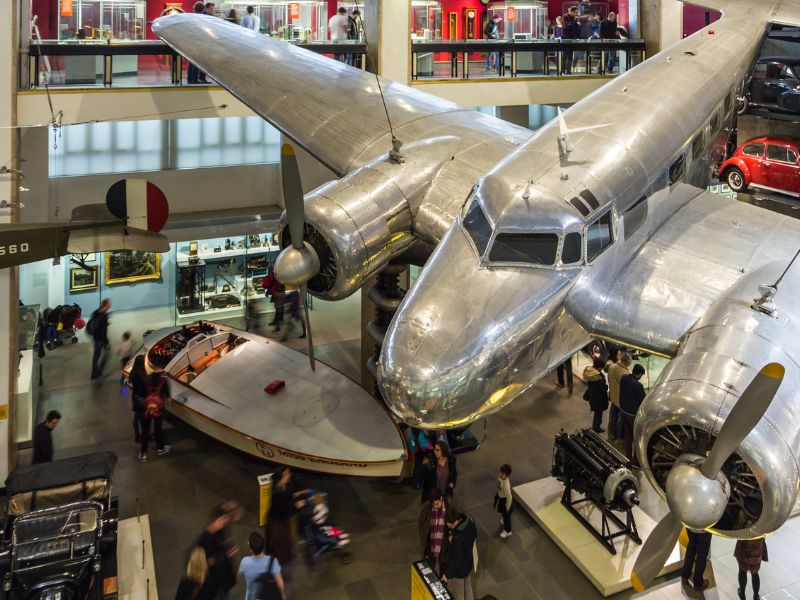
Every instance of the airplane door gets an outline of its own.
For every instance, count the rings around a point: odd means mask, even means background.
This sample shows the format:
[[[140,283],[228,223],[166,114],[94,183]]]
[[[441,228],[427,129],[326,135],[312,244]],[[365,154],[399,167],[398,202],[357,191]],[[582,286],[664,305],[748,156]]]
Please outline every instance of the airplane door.
[[[767,147],[766,159],[764,163],[764,175],[763,184],[770,187],[783,190],[788,190],[792,187],[792,181],[796,175],[796,170],[797,166],[795,153],[791,151],[785,146],[781,146],[770,144]],[[790,157],[795,158],[790,163],[789,159]]]

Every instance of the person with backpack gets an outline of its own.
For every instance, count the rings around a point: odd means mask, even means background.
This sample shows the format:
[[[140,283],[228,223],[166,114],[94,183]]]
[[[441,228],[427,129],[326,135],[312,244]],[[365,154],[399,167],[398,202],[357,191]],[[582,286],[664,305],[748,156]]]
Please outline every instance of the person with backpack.
[[[605,432],[601,425],[603,412],[609,408],[608,386],[603,372],[605,365],[603,359],[598,357],[593,360],[593,364],[585,367],[583,374],[583,378],[587,385],[587,388],[582,398],[589,403],[590,410],[593,412],[592,430],[599,434]]]
[[[158,455],[163,456],[172,450],[171,446],[164,444],[162,434],[164,405],[168,395],[166,381],[160,373],[152,373],[147,383],[147,394],[144,400],[144,410],[140,436],[141,442],[141,450],[138,458],[142,462],[146,462],[150,430],[154,427]]]
[[[96,380],[102,375],[106,357],[105,354],[110,348],[108,337],[108,312],[111,306],[111,300],[107,298],[102,300],[101,305],[92,315],[86,326],[87,333],[93,338],[94,346],[94,350],[92,360],[91,379]]]
[[[237,575],[237,581],[245,580],[246,584],[245,600],[285,600],[285,583],[281,571],[281,566],[276,557],[265,554],[265,539],[259,532],[252,532],[249,537],[249,545],[253,555],[241,559]]]

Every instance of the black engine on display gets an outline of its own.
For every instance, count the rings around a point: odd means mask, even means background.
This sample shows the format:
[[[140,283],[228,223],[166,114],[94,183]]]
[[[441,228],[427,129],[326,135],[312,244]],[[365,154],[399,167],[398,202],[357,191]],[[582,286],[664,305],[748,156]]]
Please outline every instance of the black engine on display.
[[[630,461],[613,446],[589,428],[571,434],[563,431],[555,437],[551,475],[564,484],[565,489],[561,502],[613,555],[617,552],[612,541],[616,537],[626,535],[641,544],[631,510],[639,504],[638,481],[631,471]],[[602,514],[600,531],[591,523],[587,514],[581,507],[588,502],[597,506]],[[612,511],[626,513],[625,523],[619,519]],[[616,526],[617,531],[611,531],[609,521]],[[574,499],[573,492],[582,497]]]

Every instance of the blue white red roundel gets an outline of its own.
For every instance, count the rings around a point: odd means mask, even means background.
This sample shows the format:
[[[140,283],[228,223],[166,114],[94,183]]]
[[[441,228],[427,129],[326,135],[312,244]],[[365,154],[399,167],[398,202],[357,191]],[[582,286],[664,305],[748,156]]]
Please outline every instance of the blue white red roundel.
[[[156,232],[160,231],[166,223],[169,213],[168,202],[163,192],[154,184],[143,179],[128,178],[118,181],[109,188],[106,198],[107,208],[115,217],[126,220],[128,225],[135,228]]]

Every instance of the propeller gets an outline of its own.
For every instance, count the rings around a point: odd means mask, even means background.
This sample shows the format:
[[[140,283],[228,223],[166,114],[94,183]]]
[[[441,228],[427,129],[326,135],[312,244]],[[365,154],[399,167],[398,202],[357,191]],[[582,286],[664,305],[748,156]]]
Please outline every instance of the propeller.
[[[274,268],[276,278],[285,285],[294,285],[298,286],[306,323],[308,351],[311,369],[315,371],[315,360],[307,299],[307,282],[318,273],[320,266],[318,255],[312,246],[304,241],[304,201],[300,176],[296,157],[293,147],[289,144],[283,144],[281,150],[281,171],[284,202],[291,239],[291,245],[285,248],[276,259]]]
[[[763,367],[744,391],[726,419],[707,457],[685,454],[678,457],[666,480],[665,491],[670,511],[659,523],[647,539],[638,556],[631,575],[631,582],[634,589],[640,591],[647,587],[658,574],[669,556],[684,526],[698,531],[713,527],[723,515],[730,495],[730,483],[721,469],[725,462],[762,418],[782,383],[786,370],[779,363],[770,363]]]

